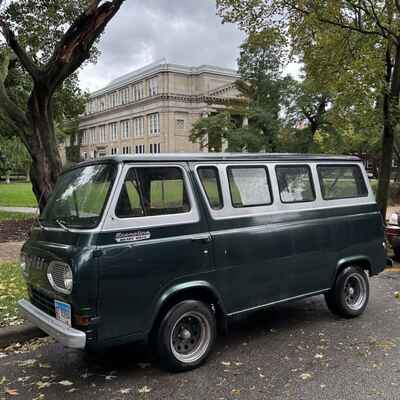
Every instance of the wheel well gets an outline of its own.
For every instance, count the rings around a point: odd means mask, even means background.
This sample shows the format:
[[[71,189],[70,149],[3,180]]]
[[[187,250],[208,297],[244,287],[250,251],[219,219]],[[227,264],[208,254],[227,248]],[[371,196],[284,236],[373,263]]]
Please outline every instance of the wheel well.
[[[162,319],[171,308],[178,303],[185,300],[196,300],[201,301],[209,305],[215,315],[218,327],[222,329],[224,327],[225,319],[225,314],[221,303],[218,298],[212,290],[207,288],[201,287],[193,287],[195,288],[190,288],[179,291],[169,296],[163,303],[157,313],[156,319],[154,320],[152,328],[152,333],[156,330],[160,323]]]
[[[345,262],[339,266],[336,273],[336,277],[346,268],[352,266],[356,266],[362,268],[365,272],[366,270],[371,277],[371,265],[369,261],[364,259],[360,259],[358,260],[353,260]]]

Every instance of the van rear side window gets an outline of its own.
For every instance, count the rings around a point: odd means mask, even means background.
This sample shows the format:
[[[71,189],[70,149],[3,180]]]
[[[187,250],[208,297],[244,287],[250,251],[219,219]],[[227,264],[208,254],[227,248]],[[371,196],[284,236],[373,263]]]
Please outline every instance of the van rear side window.
[[[272,199],[268,173],[266,167],[251,166],[246,167],[228,167],[228,177],[232,203],[233,207],[242,208],[240,207],[260,206],[272,204]]]
[[[323,199],[328,200],[341,199],[359,197],[365,197],[369,194],[359,166],[353,165],[352,166],[346,165],[319,165],[317,168]]]
[[[132,218],[137,217],[185,213],[190,211],[190,207],[182,171],[176,167],[153,167],[149,168],[131,168],[128,172],[125,179],[116,208],[116,216],[120,218]]]
[[[203,167],[199,167],[197,171],[204,190],[206,194],[211,208],[215,210],[222,209],[223,205],[222,195],[220,181],[217,167],[208,166]]]
[[[315,200],[315,193],[310,168],[306,165],[294,165],[292,166],[276,166],[276,172],[281,200],[284,203],[288,203],[309,202]]]

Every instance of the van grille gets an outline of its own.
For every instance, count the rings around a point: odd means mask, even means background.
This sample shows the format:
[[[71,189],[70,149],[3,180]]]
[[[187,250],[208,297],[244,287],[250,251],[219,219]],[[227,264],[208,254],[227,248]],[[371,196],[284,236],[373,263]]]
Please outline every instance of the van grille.
[[[54,317],[55,317],[55,310],[54,299],[52,299],[47,296],[41,292],[31,287],[30,289],[31,299],[32,304],[48,314]]]
[[[26,257],[26,261],[27,267],[30,271],[34,270],[38,271],[42,271],[46,269],[48,264],[45,260],[44,258],[34,255],[27,255]]]
[[[63,263],[59,262],[52,262],[49,267],[48,270],[48,277],[52,279],[50,279],[50,283],[52,284],[53,288],[58,289],[64,293],[64,292],[68,292],[69,294],[70,290],[65,286],[65,277],[68,273],[70,270],[69,266]]]

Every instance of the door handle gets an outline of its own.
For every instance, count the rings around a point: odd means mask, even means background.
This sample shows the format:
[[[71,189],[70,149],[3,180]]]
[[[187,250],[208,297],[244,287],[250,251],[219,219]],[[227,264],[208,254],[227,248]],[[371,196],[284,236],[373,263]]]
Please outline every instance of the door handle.
[[[207,244],[211,243],[212,239],[210,235],[202,235],[204,236],[200,236],[192,237],[192,242],[199,242],[203,244]]]

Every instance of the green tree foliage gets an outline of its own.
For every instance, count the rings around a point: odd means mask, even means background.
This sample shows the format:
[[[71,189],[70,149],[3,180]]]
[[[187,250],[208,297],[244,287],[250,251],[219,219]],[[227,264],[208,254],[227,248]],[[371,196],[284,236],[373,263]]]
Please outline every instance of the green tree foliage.
[[[236,132],[237,138],[231,137],[230,143],[236,143],[235,148],[238,149],[237,145],[242,144],[241,149],[252,150],[276,151],[277,145],[277,137],[281,126],[280,115],[282,104],[282,94],[288,80],[282,77],[282,67],[285,55],[284,44],[278,34],[274,31],[265,30],[248,36],[247,40],[241,45],[240,57],[238,61],[240,78],[236,85],[239,91],[249,100],[247,116],[249,124]]]
[[[29,172],[31,161],[29,155],[24,146],[18,138],[14,137],[9,138],[0,136],[0,175],[13,175],[15,174],[27,176]]]
[[[230,112],[222,112],[220,113],[201,118],[194,124],[191,132],[190,139],[193,143],[199,143],[201,149],[206,149],[211,152],[222,152],[223,144],[227,139],[227,133],[235,129],[234,123],[232,121]]]
[[[32,159],[31,178],[34,192],[41,208],[46,204],[61,170],[61,162],[57,146],[57,134],[63,132],[62,120],[75,117],[82,110],[84,99],[77,83],[77,71],[85,63],[96,57],[97,51],[95,46],[108,23],[120,9],[125,0],[74,0],[70,1],[52,0],[12,0],[2,5],[4,0],[0,0],[0,32],[5,40],[5,45],[0,50],[0,130],[2,135],[17,135],[25,146]]]
[[[336,114],[339,118],[339,125],[344,120],[351,121],[350,126],[360,127],[362,133],[374,136],[371,127],[381,127],[381,164],[377,198],[381,213],[385,216],[396,130],[399,122],[400,70],[400,2],[395,0],[373,1],[334,0],[330,1],[312,0],[217,0],[218,11],[225,22],[235,22],[248,34],[274,29],[282,37],[287,37],[294,54],[299,55],[305,65],[307,77],[316,82],[327,92],[333,94]]]

